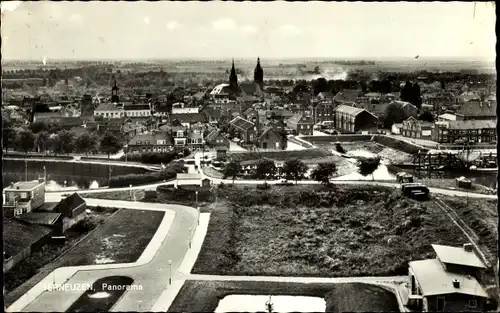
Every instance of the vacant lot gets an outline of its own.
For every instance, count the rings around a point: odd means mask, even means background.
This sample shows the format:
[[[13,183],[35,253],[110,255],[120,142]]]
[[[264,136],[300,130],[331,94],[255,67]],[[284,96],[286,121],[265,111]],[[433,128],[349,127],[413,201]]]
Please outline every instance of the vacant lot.
[[[453,209],[454,209],[463,221],[476,233],[480,239],[479,243],[489,260],[495,263],[495,259],[498,255],[498,209],[496,200],[478,199],[471,198],[467,199],[462,198],[441,196],[440,198]]]
[[[335,284],[312,284],[277,282],[239,281],[186,281],[167,312],[214,312],[218,305],[220,299],[232,294],[267,295],[294,295],[322,297],[326,302],[326,312],[332,312],[336,313],[347,312],[399,312],[398,304],[394,294],[377,286],[357,283]],[[263,312],[265,307],[263,302]]]
[[[431,202],[420,203],[400,196],[398,191],[378,187],[356,186],[344,186],[328,189],[318,186],[274,187],[268,190],[259,190],[247,187],[229,186],[217,190],[219,202],[213,207],[208,233],[192,273],[235,275],[302,276],[380,276],[403,275],[407,273],[407,261],[433,257],[431,243],[457,245],[465,243],[464,234]]]
[[[7,295],[7,302],[11,303],[18,298],[56,268],[67,266],[90,265],[94,264],[135,262],[149,243],[156,231],[163,218],[164,212],[154,211],[149,211],[129,210],[121,209],[106,222],[87,237],[63,255],[55,260],[50,259],[47,265],[38,271],[40,272],[34,276],[25,283],[17,288],[11,293]]]

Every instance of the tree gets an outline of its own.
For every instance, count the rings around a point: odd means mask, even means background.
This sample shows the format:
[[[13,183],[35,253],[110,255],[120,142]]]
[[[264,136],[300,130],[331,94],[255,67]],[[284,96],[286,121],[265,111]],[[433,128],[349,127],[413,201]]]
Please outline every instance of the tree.
[[[324,78],[322,77],[315,80],[313,80],[312,85],[314,93],[315,96],[322,92],[325,92],[329,90],[329,86],[327,80]]]
[[[435,119],[434,120],[434,116],[431,112],[427,111],[423,111],[418,117],[418,120],[429,122],[433,123]]]
[[[39,151],[43,151],[45,152],[47,148],[47,143],[49,139],[50,134],[46,131],[42,131],[38,133],[37,133],[35,137],[35,146]]]
[[[13,128],[9,127],[5,128],[3,128],[2,135],[2,147],[6,149],[7,152],[9,148],[13,148],[15,146],[16,136],[16,132]]]
[[[288,179],[288,177],[292,177],[295,181],[297,185],[297,181],[303,178],[308,169],[307,165],[300,160],[298,159],[293,159],[285,162],[283,167],[283,171]]]
[[[108,159],[109,159],[111,154],[115,154],[119,152],[122,148],[122,144],[120,142],[119,138],[113,134],[109,132],[108,132],[103,135],[103,136],[100,141],[99,148],[100,150],[108,155]]]
[[[378,156],[375,157],[359,159],[357,163],[359,173],[364,176],[372,175],[372,180],[374,180],[374,176],[373,175],[374,171],[378,168],[381,162],[381,158]]]
[[[54,141],[55,147],[54,152],[57,153],[63,153],[68,154],[74,151],[75,147],[75,137],[73,133],[69,131],[65,130],[64,130],[57,132],[57,140]]]
[[[97,143],[93,137],[87,132],[83,132],[85,133],[81,133],[77,138],[76,137],[75,144],[77,151],[86,153],[86,156],[88,156],[88,152],[91,151],[95,150]]]
[[[16,145],[22,149],[25,153],[27,156],[28,151],[29,151],[33,149],[35,145],[35,135],[30,130],[24,129],[26,130],[22,130],[17,134],[16,139]]]
[[[402,106],[397,103],[391,103],[386,109],[385,113],[384,122],[384,127],[387,128],[391,128],[394,123],[400,123],[404,120],[406,119],[406,114],[404,110],[403,111]]]
[[[232,178],[233,182],[233,186],[234,184],[234,180],[240,175],[241,171],[241,166],[240,162],[236,160],[233,160],[226,164],[222,170],[223,174],[223,178],[225,179],[228,177]]]
[[[326,186],[329,186],[331,177],[337,172],[337,169],[335,163],[329,163],[331,162],[327,163],[321,163],[312,171],[311,176],[316,181],[320,182]]]
[[[267,159],[260,159],[257,164],[257,167],[254,173],[254,176],[259,179],[263,179],[265,180],[269,177],[273,177],[276,175],[277,169],[275,164],[273,160]]]

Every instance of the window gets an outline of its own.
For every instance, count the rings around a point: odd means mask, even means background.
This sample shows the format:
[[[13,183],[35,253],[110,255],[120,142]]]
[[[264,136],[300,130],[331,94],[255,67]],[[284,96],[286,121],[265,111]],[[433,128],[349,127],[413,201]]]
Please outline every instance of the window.
[[[137,140],[136,144],[139,145],[141,145],[141,140]]]
[[[22,214],[22,208],[15,208],[14,211],[14,216],[18,216]]]
[[[148,141],[147,139],[145,142],[146,145],[149,145],[150,143],[149,139]]]
[[[477,300],[469,300],[468,305],[469,308],[477,308]]]
[[[437,298],[437,311],[444,311],[445,307],[445,297],[440,296],[438,297]]]
[[[26,192],[21,192],[20,194],[20,198],[23,199],[27,199],[27,197],[28,197]]]

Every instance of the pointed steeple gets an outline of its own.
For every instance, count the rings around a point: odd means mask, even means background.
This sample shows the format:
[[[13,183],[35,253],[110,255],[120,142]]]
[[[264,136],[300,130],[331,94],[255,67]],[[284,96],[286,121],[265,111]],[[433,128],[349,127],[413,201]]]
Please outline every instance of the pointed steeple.
[[[120,89],[117,86],[116,80],[114,80],[114,86],[112,87],[111,102],[114,103],[119,103],[118,90]]]
[[[263,74],[264,76],[263,70],[260,64],[260,58],[258,58],[256,67],[254,71],[254,82],[260,86],[262,89],[263,85]]]
[[[232,63],[232,67],[230,73],[229,80],[229,84],[231,89],[236,92],[238,89],[238,80],[235,67],[234,60],[233,58]]]

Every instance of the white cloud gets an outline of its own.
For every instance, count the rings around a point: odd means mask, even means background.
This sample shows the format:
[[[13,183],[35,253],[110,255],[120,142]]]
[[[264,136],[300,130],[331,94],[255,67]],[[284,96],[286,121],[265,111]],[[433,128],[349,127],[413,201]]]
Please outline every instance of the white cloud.
[[[0,5],[1,7],[1,11],[2,13],[6,11],[13,11],[20,5],[22,1],[2,1]]]
[[[246,34],[255,34],[257,32],[257,28],[251,25],[245,25],[241,27],[241,31]]]
[[[169,30],[173,30],[179,27],[181,25],[176,21],[171,21],[166,24],[166,28]]]
[[[289,36],[293,36],[302,34],[303,32],[301,29],[294,25],[290,24],[286,24],[286,25],[281,26],[278,30],[279,33],[283,35]]]
[[[143,18],[143,20],[145,24],[149,24],[150,22],[150,18],[147,16]]]
[[[212,25],[215,30],[232,30],[236,28],[236,24],[233,19],[227,18],[223,18],[213,22]]]

